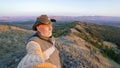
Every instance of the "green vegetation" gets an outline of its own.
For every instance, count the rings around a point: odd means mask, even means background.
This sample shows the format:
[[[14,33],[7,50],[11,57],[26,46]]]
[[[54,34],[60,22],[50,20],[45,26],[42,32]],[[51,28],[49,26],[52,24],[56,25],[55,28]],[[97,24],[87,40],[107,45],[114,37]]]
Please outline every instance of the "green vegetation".
[[[64,35],[68,35],[66,34],[70,33],[70,28],[72,28],[77,24],[75,23],[65,23],[67,24],[62,23],[58,25],[54,25],[53,30],[53,35],[54,37],[58,37]]]
[[[89,39],[85,39],[84,37],[84,39],[94,45],[95,47],[100,49],[101,50],[102,50],[103,55],[109,58],[114,60],[115,61],[120,64],[120,58],[119,60],[120,54],[120,53],[114,53],[116,52],[112,49],[114,48],[110,48],[106,47],[102,44],[104,40],[105,41],[108,41],[114,43],[118,46],[118,50],[120,47],[120,28],[107,26],[92,24],[86,23],[83,25],[87,26],[85,28],[86,32],[88,32],[91,36],[91,37],[95,38],[96,36],[97,40],[98,41],[93,41]],[[100,41],[101,44],[99,44]]]
[[[100,40],[102,40],[112,42],[116,44],[116,46],[117,44],[119,48],[120,46],[120,28],[116,27],[106,26],[100,25],[90,24],[86,23],[85,26],[88,28],[85,28],[87,32],[89,32],[91,35],[96,37]]]
[[[114,60],[115,61],[120,64],[120,58],[119,60],[120,54],[119,52],[118,54],[116,53],[115,52],[112,48],[105,47],[103,44],[103,41],[108,41],[116,44],[116,46],[117,44],[119,49],[120,47],[120,28],[107,26],[92,24],[88,23],[84,23],[77,21],[75,22],[74,22],[66,24],[60,24],[60,26],[55,26],[53,31],[53,35],[56,37],[58,37],[64,35],[68,35],[66,34],[70,33],[70,28],[74,28],[75,29],[79,32],[81,33],[74,33],[75,35],[82,38],[93,45],[97,48],[100,49],[102,54],[107,57]],[[82,27],[84,29],[80,29],[74,26],[78,25]],[[94,52],[96,52],[95,48],[94,50],[93,48]]]
[[[104,51],[104,56],[105,56],[112,59],[118,63],[120,64],[120,53],[115,53],[115,51],[110,48],[101,49]]]

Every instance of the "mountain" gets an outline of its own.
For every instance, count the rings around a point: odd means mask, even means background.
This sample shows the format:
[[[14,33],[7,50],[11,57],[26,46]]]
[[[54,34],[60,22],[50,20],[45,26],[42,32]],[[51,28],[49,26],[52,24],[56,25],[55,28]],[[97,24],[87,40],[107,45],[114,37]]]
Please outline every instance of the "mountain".
[[[35,21],[36,19],[36,17],[34,16],[17,16],[11,17],[7,16],[4,16],[0,17],[0,22],[20,22],[31,21]]]
[[[67,59],[63,59],[62,58],[63,66],[66,68],[119,68],[119,67],[120,61],[119,59],[120,55],[120,49],[119,51],[120,44],[116,41],[119,40],[120,36],[120,30],[119,28],[104,26],[94,24],[84,23],[77,21],[73,23],[65,24],[65,25],[60,27],[58,26],[57,25],[58,29],[55,29],[54,33],[57,33],[53,35],[58,36],[57,41],[58,39],[57,47],[61,47],[57,49],[61,50],[60,51],[61,57],[63,58],[63,57]],[[114,34],[116,34],[116,37],[113,37]],[[118,64],[117,66],[116,63],[114,62],[115,60]],[[102,34],[102,32],[105,35],[104,37]],[[56,30],[61,30],[60,32]],[[115,31],[117,33],[114,33]],[[114,42],[112,41],[115,40]],[[111,33],[112,31],[113,33]],[[107,32],[104,32],[105,31]],[[119,38],[116,38],[117,37]]]
[[[57,21],[64,22],[68,23],[72,21],[79,21],[91,23],[102,25],[106,25],[111,26],[120,27],[120,17],[110,16],[53,16],[50,18],[53,18],[57,20]]]
[[[57,22],[66,23],[64,22],[68,23],[72,21],[79,21],[92,23],[97,24],[103,25],[107,25],[111,26],[120,27],[120,17],[112,16],[50,16],[50,18],[53,18],[57,20]],[[0,17],[0,23],[5,23],[12,24],[10,23],[14,24],[22,22],[35,22],[35,21],[37,17],[38,16],[15,16],[13,17],[4,16]]]
[[[90,22],[88,21],[93,22],[91,21],[95,22],[94,21],[100,22],[98,21],[119,21],[120,23],[120,17],[110,16],[50,16],[50,18],[53,18],[57,20],[58,21],[83,21]],[[1,17],[0,18],[0,22],[18,22],[31,21],[35,21],[37,17],[38,16],[17,16],[11,17],[7,16],[3,16]]]
[[[61,62],[62,64],[62,68],[120,68],[120,61],[119,56],[120,58],[120,52],[119,48],[120,46],[119,41],[120,33],[119,35],[120,29],[116,27],[111,27],[99,25],[88,23],[84,23],[79,21],[75,21],[75,22],[64,24],[65,23],[57,24],[53,25],[53,34],[56,38],[56,48],[59,50]],[[17,65],[21,59],[26,54],[25,49],[25,44],[27,43],[27,39],[33,34],[35,33],[34,31],[21,28],[13,26],[7,25],[0,25],[0,60],[0,68],[16,68]],[[109,30],[110,32],[110,33],[108,32]],[[113,32],[115,31],[116,33]],[[113,35],[114,34],[116,35]]]
[[[54,18],[60,21],[63,21],[61,20],[66,21],[87,21],[85,22],[90,21],[96,21],[94,20],[99,21],[120,21],[120,17],[110,16],[51,16],[51,18]]]

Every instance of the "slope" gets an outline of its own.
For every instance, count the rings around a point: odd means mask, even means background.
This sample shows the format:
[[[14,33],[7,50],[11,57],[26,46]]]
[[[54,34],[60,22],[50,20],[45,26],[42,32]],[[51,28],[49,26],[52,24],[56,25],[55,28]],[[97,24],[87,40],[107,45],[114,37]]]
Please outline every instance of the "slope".
[[[93,28],[97,25],[93,26],[91,25],[93,24],[89,24],[76,21],[68,24],[64,24],[64,23],[57,25],[56,23],[54,26],[53,34],[56,38],[56,46],[59,51],[62,65],[63,65],[63,68],[119,68],[119,64],[118,64],[110,59],[113,59],[108,56],[110,55],[107,55],[107,51],[105,51],[106,49],[109,50],[109,48],[107,48],[105,47],[110,45],[107,44],[103,44],[103,42],[107,42],[101,37],[98,37],[102,35],[94,35],[93,32],[95,31],[89,30],[87,30],[91,28],[85,25],[87,25],[91,26]],[[24,29],[13,26],[5,25],[0,25],[0,61],[0,68],[16,68],[17,65],[21,59],[25,54],[25,45],[27,41],[27,39],[35,32],[33,31]],[[110,52],[117,52],[119,56],[119,50],[117,46],[112,45],[110,48],[111,49],[115,49]],[[111,41],[107,41],[108,43]],[[98,32],[97,34],[99,34]]]
[[[80,22],[76,21],[76,22],[69,24],[65,24],[64,26],[60,26],[62,27],[56,30],[62,30],[62,35],[63,33],[64,37],[58,32],[59,33],[55,36],[61,36],[57,38],[59,41],[57,44],[58,44],[58,50],[60,46],[60,53],[62,58],[64,57],[67,59],[63,59],[62,62],[64,62],[63,65],[65,68],[80,68],[78,67],[85,68],[111,68],[116,67],[114,68],[119,68],[119,64],[116,63],[117,62],[119,63],[119,58],[120,52],[117,46],[111,44],[111,45],[108,44],[106,45],[102,43],[107,41],[105,41],[99,37],[97,37],[102,35],[94,35],[87,30],[91,28],[89,27],[88,26],[88,25],[95,29],[99,29],[103,29],[103,31],[105,29],[105,27],[104,25],[104,29],[103,28],[103,25],[102,28],[101,27],[101,26],[97,27],[95,27],[99,25],[84,23]],[[112,61],[111,59],[115,60],[116,62]],[[114,58],[110,56],[114,56],[115,58]],[[90,31],[93,32],[95,34],[94,32],[96,31]],[[110,43],[109,41],[108,43]],[[116,52],[117,50],[117,54]],[[114,59],[116,58],[116,60]],[[113,54],[115,55],[112,55]],[[116,55],[118,56],[115,56]]]
[[[28,31],[25,29],[19,28],[14,26],[4,25],[0,25],[0,68],[16,68],[17,65],[20,60],[25,54],[25,43],[28,41],[26,41],[29,36],[34,32],[32,31]]]

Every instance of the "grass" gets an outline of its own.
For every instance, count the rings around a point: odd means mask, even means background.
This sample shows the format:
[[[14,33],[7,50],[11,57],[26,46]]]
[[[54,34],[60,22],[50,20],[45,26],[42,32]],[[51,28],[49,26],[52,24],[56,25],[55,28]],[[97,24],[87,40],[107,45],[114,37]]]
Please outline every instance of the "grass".
[[[26,46],[25,45],[27,41],[27,40],[32,34],[32,32],[26,31],[23,29],[17,28],[19,27],[15,27],[4,25],[0,25],[1,26],[0,29],[3,29],[1,30],[0,31],[0,60],[1,58],[0,63],[0,68],[7,67],[13,68],[16,67],[21,57],[21,56],[25,54],[25,48]],[[16,66],[11,66],[14,64]],[[6,30],[3,30],[4,29]]]

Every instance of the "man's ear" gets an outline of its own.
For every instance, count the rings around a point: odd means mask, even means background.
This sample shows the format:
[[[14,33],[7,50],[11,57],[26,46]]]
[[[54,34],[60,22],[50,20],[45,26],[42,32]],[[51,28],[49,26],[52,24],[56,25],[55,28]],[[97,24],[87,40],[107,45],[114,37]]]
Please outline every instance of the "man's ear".
[[[39,26],[36,26],[37,31],[39,31]]]

